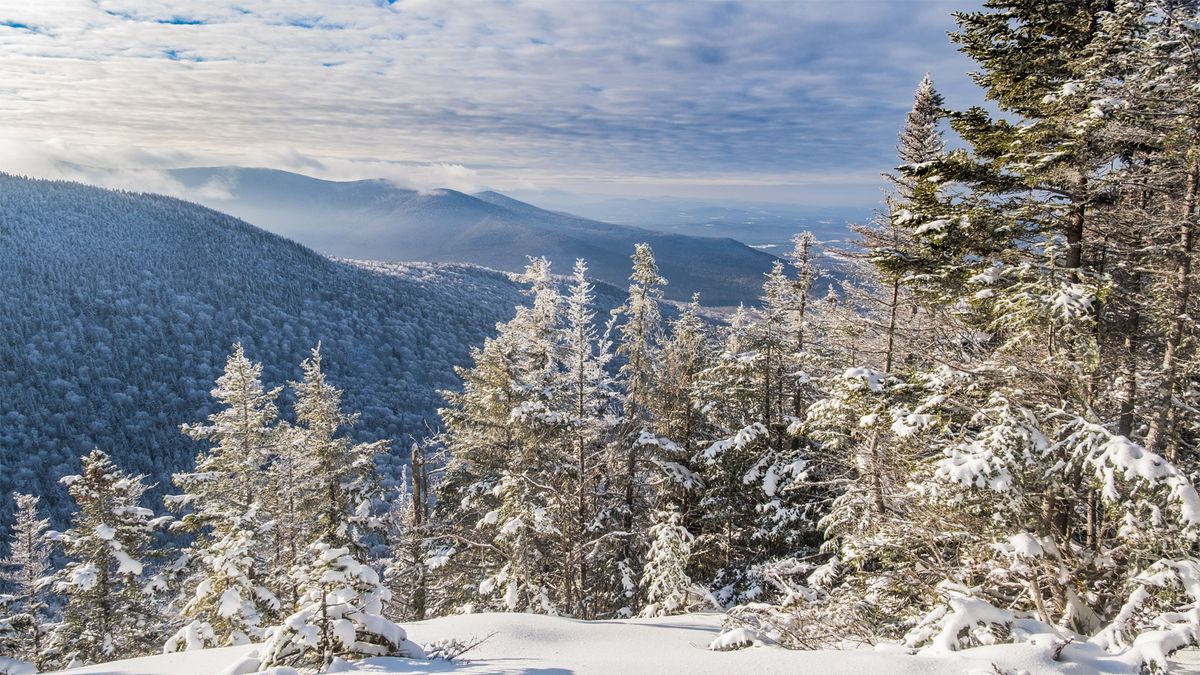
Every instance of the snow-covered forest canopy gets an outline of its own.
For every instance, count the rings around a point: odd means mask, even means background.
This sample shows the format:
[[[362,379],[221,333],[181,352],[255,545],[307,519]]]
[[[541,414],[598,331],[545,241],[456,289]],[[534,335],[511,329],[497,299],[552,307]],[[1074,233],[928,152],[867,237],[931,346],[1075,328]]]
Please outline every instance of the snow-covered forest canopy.
[[[954,42],[978,64],[976,79],[994,108],[950,109],[929,77],[918,84],[879,216],[857,227],[837,284],[820,284],[819,242],[804,233],[764,280],[759,304],[715,322],[694,303],[668,312],[653,250],[642,244],[633,251],[628,291],[615,308],[599,300],[581,259],[565,281],[545,258],[532,259],[521,280],[526,298],[474,347],[444,391],[439,423],[411,445],[409,463],[387,462],[389,430],[364,424],[357,399],[335,386],[326,345],[307,344],[296,375],[271,379],[248,340],[232,348],[222,373],[193,373],[215,381],[212,403],[181,427],[200,446],[194,463],[173,465],[165,503],[150,501],[147,477],[112,460],[119,448],[98,448],[62,481],[74,505],[62,532],[45,522],[37,494],[17,495],[5,569],[0,651],[45,670],[151,653],[258,643],[238,673],[281,666],[317,670],[368,657],[447,658],[446,644],[417,646],[400,625],[455,613],[524,612],[589,620],[643,618],[703,610],[723,612],[725,630],[709,647],[720,652],[764,644],[804,650],[890,645],[897,657],[980,650],[1006,673],[1004,643],[1037,652],[1043,667],[1129,673],[1166,669],[1171,653],[1200,641],[1200,454],[1200,352],[1196,348],[1196,233],[1200,216],[1200,4],[1193,0],[990,0],[982,11],[959,14]],[[46,199],[36,184],[5,178],[5,200]],[[0,235],[12,239],[26,221],[5,211]],[[31,473],[13,486],[33,494],[49,488]],[[65,387],[35,380],[21,383],[35,394]],[[169,317],[152,330],[171,332]]]

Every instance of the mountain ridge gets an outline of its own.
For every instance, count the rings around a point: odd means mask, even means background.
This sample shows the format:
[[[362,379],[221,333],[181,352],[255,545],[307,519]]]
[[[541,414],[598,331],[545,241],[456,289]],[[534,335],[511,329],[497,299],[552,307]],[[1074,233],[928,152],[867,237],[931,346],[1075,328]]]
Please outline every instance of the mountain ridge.
[[[509,271],[520,271],[529,255],[550,257],[557,270],[568,270],[576,258],[586,258],[596,279],[624,287],[634,244],[646,241],[654,248],[662,274],[673,282],[666,289],[667,298],[683,302],[699,291],[703,303],[717,307],[756,302],[763,276],[778,258],[727,237],[698,237],[588,219],[538,207],[491,190],[470,194],[447,188],[424,192],[401,188],[385,180],[329,181],[277,170],[230,167],[197,167],[172,170],[171,175],[183,184],[190,198],[338,257],[392,261],[466,262]]]

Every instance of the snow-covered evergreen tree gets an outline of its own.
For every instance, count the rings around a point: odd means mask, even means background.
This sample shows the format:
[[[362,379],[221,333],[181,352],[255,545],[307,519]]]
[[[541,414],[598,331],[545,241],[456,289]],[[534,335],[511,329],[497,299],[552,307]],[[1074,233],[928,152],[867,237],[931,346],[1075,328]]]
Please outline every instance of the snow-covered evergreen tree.
[[[927,73],[920,82],[914,94],[913,107],[906,116],[905,123],[899,136],[898,155],[901,164],[911,166],[922,166],[941,157],[945,150],[945,144],[938,126],[944,115],[942,108],[944,101],[942,95],[935,89],[931,75]],[[905,201],[913,199],[920,188],[920,180],[915,177],[901,174],[897,176],[889,176],[896,189],[900,200]]]
[[[387,450],[387,442],[354,443],[342,434],[359,416],[341,411],[342,392],[329,383],[322,368],[319,344],[302,366],[304,374],[303,381],[290,383],[296,397],[296,437],[289,441],[297,444],[309,458],[308,473],[303,479],[310,487],[315,519],[308,535],[311,542],[323,542],[334,547],[348,547],[360,554],[364,550],[366,533],[375,528],[374,510],[381,500],[381,491],[375,463],[378,456]]]
[[[650,494],[647,456],[657,445],[643,443],[644,432],[650,430],[649,408],[652,395],[653,377],[662,327],[660,305],[662,288],[667,282],[660,274],[651,246],[643,243],[635,247],[628,299],[624,306],[614,313],[622,320],[616,352],[626,360],[620,370],[624,386],[623,411],[625,419],[623,433],[615,447],[613,475],[617,477],[614,488],[624,495],[621,510],[621,527],[625,533],[621,555],[615,567],[617,574],[615,579],[630,603],[637,603],[640,594],[632,588],[637,583],[647,542],[644,537],[654,496]],[[626,613],[635,613],[638,608],[632,604],[621,610]]]
[[[292,573],[313,536],[316,513],[316,489],[312,481],[317,458],[309,452],[304,440],[304,432],[285,422],[280,422],[276,429],[276,441],[263,477],[264,489],[258,515],[264,523],[263,542],[258,549],[262,559],[263,584],[272,591],[285,613],[296,607],[299,600],[299,587]]]
[[[212,393],[222,406],[204,425],[184,425],[184,432],[196,439],[209,441],[212,446],[198,455],[194,470],[175,474],[174,481],[184,494],[167,499],[169,505],[186,511],[180,520],[180,529],[197,534],[190,552],[193,570],[184,584],[179,611],[185,624],[166,644],[168,651],[248,643],[261,637],[263,615],[279,611],[279,601],[265,583],[267,576],[260,537],[268,530],[260,514],[267,485],[262,472],[280,441],[275,400],[281,389],[265,390],[261,380],[262,367],[247,358],[241,345],[237,343]]]
[[[180,609],[180,614],[189,621],[166,641],[164,651],[177,651],[246,644],[262,637],[263,620],[260,605],[273,612],[279,609],[278,599],[263,586],[255,583],[257,539],[253,530],[243,527],[235,520],[220,528],[225,532],[201,550],[197,568],[197,581],[192,595]]]
[[[698,451],[709,442],[715,433],[706,417],[703,377],[713,361],[716,352],[711,328],[701,316],[698,298],[694,298],[670,324],[663,341],[656,368],[651,408],[652,430],[656,445],[656,459],[663,477],[658,490],[658,501],[661,509],[673,507],[679,510],[684,527],[697,530],[704,511],[698,506],[703,493],[702,462],[698,457]]]
[[[404,629],[382,616],[383,606],[390,596],[375,570],[355,559],[347,548],[336,548],[319,541],[307,549],[302,566],[295,570],[302,590],[300,607],[272,631],[260,650],[262,667],[290,666],[324,669],[336,658],[351,660],[380,656],[422,657],[424,653],[420,647],[408,640]]]
[[[604,567],[611,563],[615,547],[604,545],[600,538],[614,527],[614,505],[606,493],[610,482],[605,465],[609,445],[620,423],[615,411],[618,393],[608,367],[613,355],[610,336],[612,322],[601,336],[595,322],[593,285],[587,279],[587,266],[583,260],[576,260],[565,304],[561,330],[561,369],[554,384],[554,396],[565,423],[557,443],[557,473],[547,477],[559,486],[552,509],[559,534],[559,554],[563,568],[559,592],[563,611],[587,619],[609,608],[604,588]]]
[[[157,651],[162,623],[157,604],[146,587],[148,566],[155,553],[152,547],[153,530],[161,523],[150,510],[138,505],[146,489],[142,477],[125,474],[99,449],[82,458],[82,473],[62,478],[77,506],[70,529],[54,537],[67,559],[67,565],[55,575],[54,590],[63,600],[61,621],[55,628],[47,644],[48,661],[58,665],[97,663]]]
[[[518,307],[515,318],[499,327],[499,333],[474,354],[475,367],[459,371],[464,380],[464,391],[446,395],[450,405],[442,411],[446,448],[450,456],[439,504],[455,507],[446,515],[454,560],[442,573],[462,576],[455,585],[468,591],[457,599],[460,608],[547,612],[560,612],[557,594],[564,560],[555,554],[557,529],[551,517],[558,494],[546,481],[564,469],[559,441],[567,425],[554,389],[563,363],[560,318],[562,301],[546,259],[532,259],[522,278],[530,285],[531,306]]]
[[[640,616],[648,617],[669,615],[686,611],[688,604],[688,596],[695,586],[687,573],[694,537],[682,524],[682,520],[678,510],[656,512],[655,522],[650,531],[652,540],[641,582],[646,594],[644,606]]]
[[[5,583],[0,596],[0,622],[7,630],[0,630],[0,653],[40,665],[49,620],[46,601],[50,573],[49,546],[46,540],[50,520],[41,518],[39,512],[39,500],[37,496],[19,493],[14,495],[16,511],[8,543],[10,555],[0,560],[0,582]]]
[[[406,470],[397,495],[390,502],[387,517],[388,562],[384,572],[384,580],[392,599],[385,606],[385,616],[398,620],[424,620],[427,616],[430,603],[430,572],[428,562],[431,556],[430,542],[433,530],[430,520],[430,463],[433,459],[428,456],[428,443],[412,443],[410,457],[410,469]]]

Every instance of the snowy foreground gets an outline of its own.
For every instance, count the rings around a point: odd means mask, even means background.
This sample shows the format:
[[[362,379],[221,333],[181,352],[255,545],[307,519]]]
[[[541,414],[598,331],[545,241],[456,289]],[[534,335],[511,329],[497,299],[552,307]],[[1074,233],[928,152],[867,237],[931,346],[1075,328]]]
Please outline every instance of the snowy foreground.
[[[891,650],[862,650],[801,652],[763,646],[727,652],[710,652],[706,647],[720,632],[721,614],[698,614],[654,619],[590,622],[527,614],[479,614],[441,618],[407,625],[410,638],[424,645],[451,638],[463,640],[493,635],[456,662],[397,659],[373,659],[353,665],[335,664],[335,671],[378,674],[443,673],[515,675],[610,675],[614,673],[658,675],[677,673],[724,675],[731,673],[804,673],[869,675],[873,673],[927,675],[994,675],[998,672],[1030,675],[1068,673],[1130,673],[1113,662],[1101,664],[1090,660],[1074,646],[1065,649],[1063,662],[1050,659],[1051,648],[1027,644],[983,648],[941,657],[912,656]],[[235,647],[130,659],[66,672],[114,675],[232,675],[246,673],[246,657],[252,654],[253,647]],[[1200,674],[1200,656],[1195,652],[1182,653],[1171,672]]]

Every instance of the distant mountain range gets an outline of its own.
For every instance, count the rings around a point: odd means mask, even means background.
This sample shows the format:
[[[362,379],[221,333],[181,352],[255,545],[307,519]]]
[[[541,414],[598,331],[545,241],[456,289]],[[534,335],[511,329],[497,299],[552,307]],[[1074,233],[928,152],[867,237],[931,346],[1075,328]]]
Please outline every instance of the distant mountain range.
[[[765,202],[706,202],[693,199],[664,197],[648,198],[609,197],[548,191],[544,192],[516,192],[512,196],[540,204],[545,208],[566,210],[591,219],[620,223],[662,232],[713,237],[730,237],[779,256],[791,250],[791,238],[800,231],[811,231],[821,243],[841,245],[849,234],[846,224],[866,222],[872,215],[872,207],[862,205],[837,207]]]
[[[397,463],[406,459],[408,434],[424,434],[424,420],[435,423],[441,390],[460,386],[452,367],[468,363],[470,347],[480,344],[523,298],[522,286],[503,273],[457,264],[409,264],[360,266],[332,260],[298,244],[202,206],[164,196],[112,191],[70,183],[24,179],[0,173],[0,432],[0,532],[11,512],[7,504],[13,489],[39,491],[60,526],[68,501],[56,479],[79,468],[77,456],[95,446],[106,450],[129,471],[148,473],[159,494],[168,488],[171,473],[189,465],[200,446],[179,433],[180,423],[200,421],[215,409],[209,393],[235,340],[243,342],[250,357],[262,362],[268,387],[300,377],[299,363],[319,341],[331,382],[345,390],[346,408],[363,414],[352,435],[362,440],[392,439]],[[598,285],[601,317],[624,296],[612,286]]]
[[[467,262],[502,270],[517,271],[523,268],[529,255],[547,256],[559,273],[567,273],[576,258],[585,257],[594,277],[621,287],[626,286],[634,244],[647,241],[654,248],[662,274],[671,281],[666,291],[670,299],[686,300],[699,291],[704,304],[718,307],[755,302],[763,279],[776,257],[727,237],[701,237],[590,220],[562,212],[546,210],[495,192],[468,194],[452,190],[413,191],[382,180],[334,182],[276,170],[230,167],[175,169],[171,174],[187,188],[187,197],[338,257],[378,260]]]

